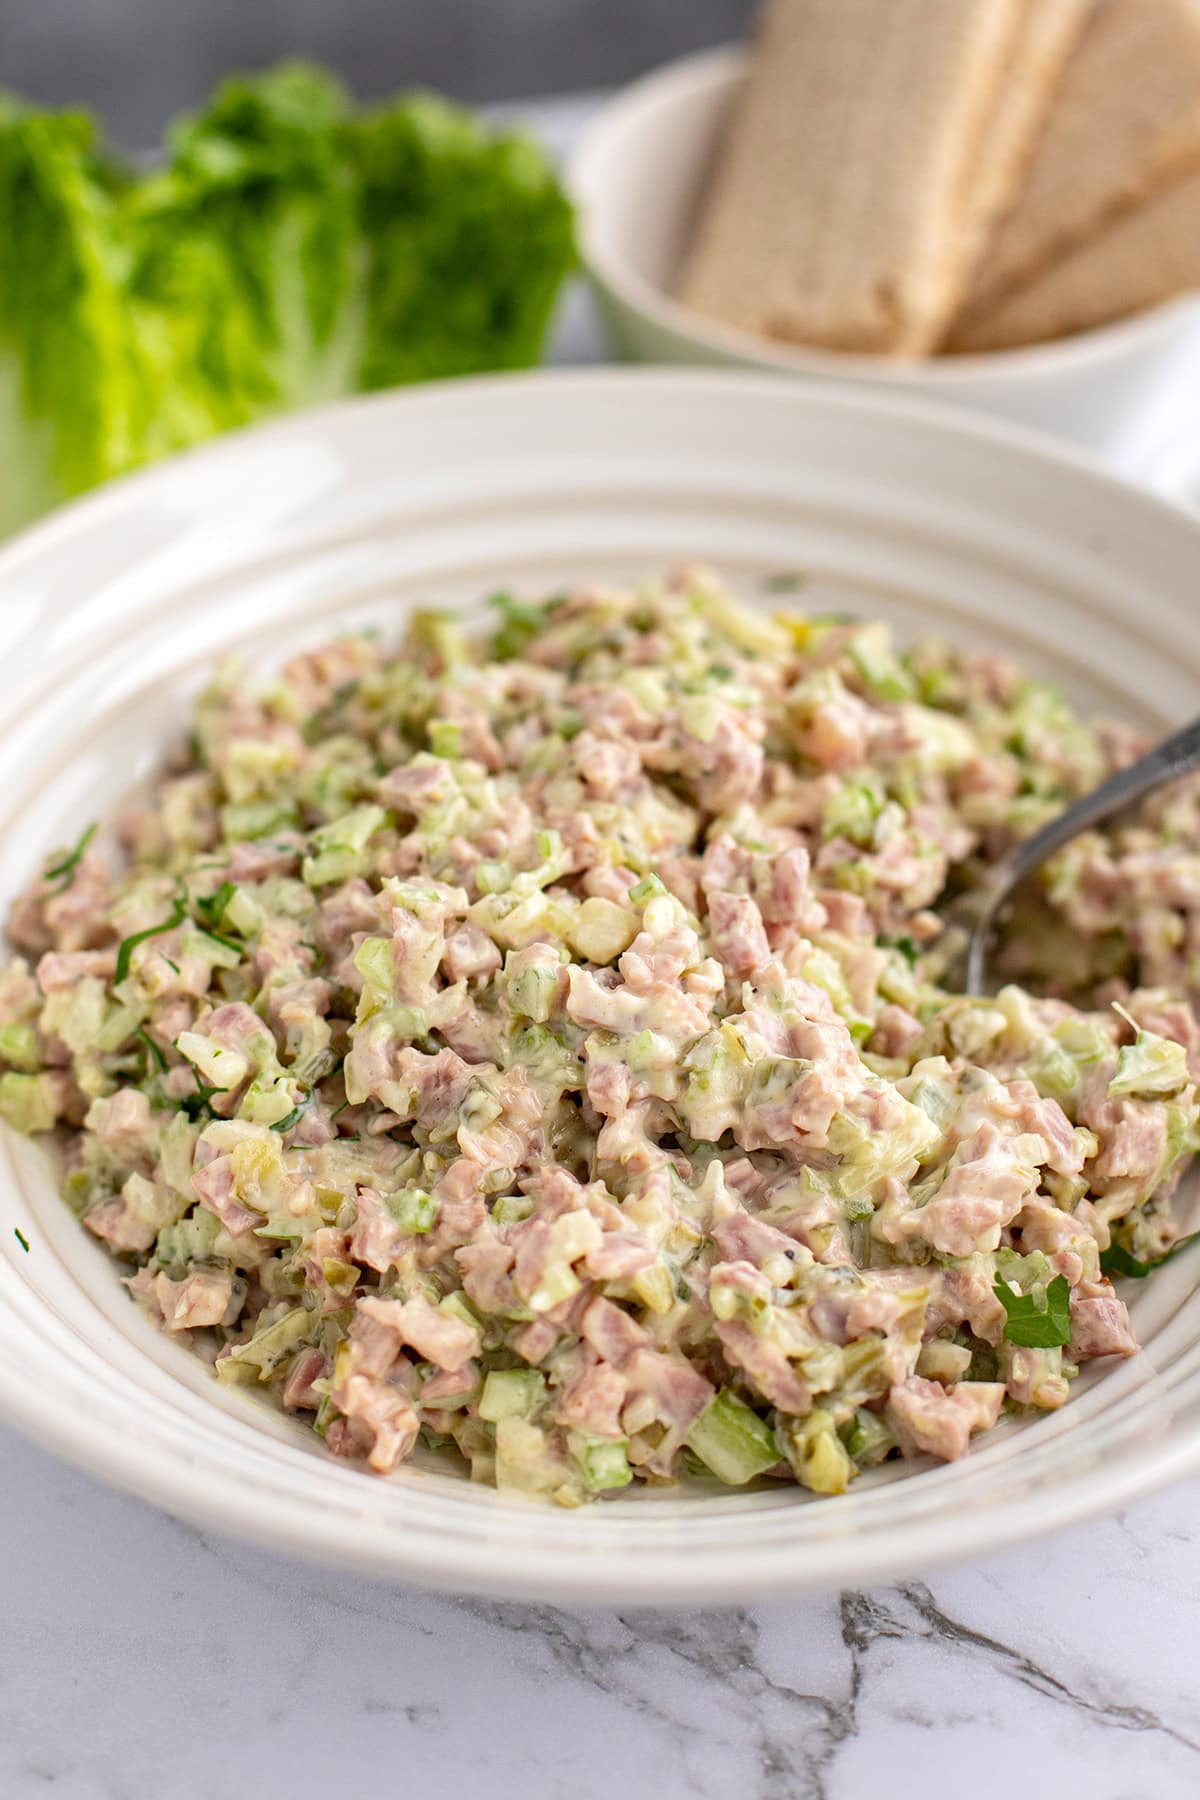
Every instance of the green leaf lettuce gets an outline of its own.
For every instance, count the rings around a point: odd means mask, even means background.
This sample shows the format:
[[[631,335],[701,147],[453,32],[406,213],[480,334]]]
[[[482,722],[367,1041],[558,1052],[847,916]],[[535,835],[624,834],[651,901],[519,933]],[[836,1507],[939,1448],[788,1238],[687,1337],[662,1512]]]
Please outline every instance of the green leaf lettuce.
[[[93,124],[83,113],[46,114],[0,97],[0,535],[93,484],[231,427],[363,389],[536,362],[561,284],[574,265],[572,211],[543,152],[524,136],[493,133],[464,110],[422,93],[355,117],[341,83],[316,67],[287,65],[222,83],[206,107],[174,124],[161,164],[140,177],[118,166],[97,144]]]

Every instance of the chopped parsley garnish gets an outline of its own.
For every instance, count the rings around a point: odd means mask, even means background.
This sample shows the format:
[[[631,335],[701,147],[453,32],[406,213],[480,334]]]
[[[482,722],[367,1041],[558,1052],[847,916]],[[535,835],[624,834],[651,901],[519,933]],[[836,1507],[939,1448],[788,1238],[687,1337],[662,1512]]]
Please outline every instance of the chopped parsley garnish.
[[[125,938],[119,945],[113,984],[118,985],[128,976],[132,951],[141,943],[153,937],[170,931],[182,924],[187,914],[187,896],[178,896],[174,903],[171,915],[163,921]]]
[[[528,644],[544,630],[550,603],[525,602],[508,592],[499,592],[492,595],[489,602],[500,614],[503,622],[494,634],[492,648],[497,656],[506,659],[519,657]]]
[[[243,944],[238,940],[228,935],[211,929],[205,926],[200,926],[200,935],[241,957],[245,953]]]
[[[49,892],[56,895],[65,891],[71,882],[75,871],[98,828],[97,823],[92,821],[84,830],[71,851],[61,860],[45,870],[43,880],[57,883]]]
[[[219,926],[226,907],[236,892],[236,885],[227,878],[213,895],[192,899],[192,912],[199,924],[220,942],[227,942],[215,928]]]
[[[228,1092],[228,1089],[202,1084],[197,1080],[195,1093],[181,1098],[180,1108],[193,1123],[204,1117],[211,1119],[217,1117],[212,1108],[210,1102],[213,1095]]]
[[[908,935],[902,935],[890,940],[885,940],[891,948],[900,953],[911,967],[914,967],[920,953],[914,940]]]
[[[343,723],[343,714],[346,705],[360,686],[360,677],[352,677],[334,689],[327,704],[309,716],[303,725],[301,734],[308,745],[313,746],[319,744],[323,738],[336,734],[336,727]]]
[[[15,1232],[15,1236],[24,1251],[28,1253],[30,1249],[30,1244],[20,1229],[16,1227]]]
[[[1058,1275],[1041,1291],[1037,1290],[1027,1295],[1020,1294],[1001,1279],[996,1279],[994,1291],[1006,1312],[1004,1336],[1011,1344],[1027,1348],[1051,1348],[1067,1345],[1071,1334],[1070,1307],[1070,1287],[1064,1276]]]
[[[139,1026],[134,1033],[134,1037],[142,1044],[147,1054],[144,1072],[144,1078],[149,1076],[153,1065],[160,1071],[166,1071],[168,1064],[167,1057],[159,1044],[155,1042],[144,1026]]]
[[[1100,1263],[1103,1273],[1135,1279],[1143,1279],[1157,1269],[1170,1262],[1200,1238],[1200,1230],[1181,1237],[1160,1255],[1146,1260],[1137,1259],[1119,1243],[1112,1243],[1109,1248],[1101,1253]]]
[[[283,1118],[269,1126],[272,1131],[283,1134],[292,1129],[310,1108],[314,1097],[312,1091],[306,1095],[304,1099]]]

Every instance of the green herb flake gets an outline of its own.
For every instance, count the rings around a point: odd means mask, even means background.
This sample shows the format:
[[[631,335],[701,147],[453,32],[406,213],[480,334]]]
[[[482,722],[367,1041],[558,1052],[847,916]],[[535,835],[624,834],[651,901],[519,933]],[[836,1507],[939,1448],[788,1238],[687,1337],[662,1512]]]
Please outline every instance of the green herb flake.
[[[56,883],[49,891],[49,895],[57,895],[66,891],[83,856],[98,828],[97,823],[93,821],[84,830],[73,848],[65,857],[45,870],[43,880]]]
[[[201,925],[199,929],[199,935],[232,952],[240,957],[244,955],[244,948],[243,943],[225,934]]]
[[[508,592],[499,592],[490,596],[489,603],[501,616],[502,622],[493,637],[493,650],[496,656],[504,660],[518,658],[529,644],[544,630],[549,608],[548,603],[535,603],[523,601]]]
[[[187,915],[186,896],[180,896],[175,900],[171,915],[163,921],[125,938],[119,945],[113,984],[119,986],[129,974],[132,952],[141,943],[155,936],[171,931],[183,923]]]
[[[1019,1294],[1002,1279],[995,1280],[994,1291],[1006,1313],[1004,1336],[1011,1344],[1026,1348],[1051,1348],[1067,1345],[1071,1334],[1070,1307],[1070,1287],[1064,1276],[1058,1275],[1042,1290],[1037,1289],[1028,1295]]]
[[[239,948],[228,939],[220,935],[217,929],[226,908],[236,892],[236,885],[227,878],[213,895],[194,899],[192,903],[193,914],[202,929],[228,947]]]
[[[168,1067],[168,1060],[160,1045],[154,1041],[144,1026],[139,1026],[133,1034],[136,1040],[141,1043],[147,1053],[143,1078],[148,1078],[152,1067],[156,1067],[161,1072],[165,1072]]]
[[[300,1120],[309,1109],[314,1097],[311,1092],[283,1118],[272,1124],[269,1129],[282,1135],[291,1130]]]
[[[211,1119],[217,1117],[210,1104],[213,1095],[230,1091],[214,1086],[206,1085],[196,1081],[196,1093],[184,1097],[180,1103],[180,1108],[191,1121],[195,1122],[204,1117]]]
[[[1145,1260],[1138,1259],[1116,1241],[1101,1253],[1100,1266],[1103,1273],[1134,1279],[1144,1279],[1154,1271],[1172,1261],[1200,1238],[1200,1231],[1195,1231],[1178,1239],[1164,1252],[1158,1256]]]
[[[29,1254],[30,1248],[30,1244],[20,1229],[16,1228],[14,1234],[17,1240],[25,1252]]]

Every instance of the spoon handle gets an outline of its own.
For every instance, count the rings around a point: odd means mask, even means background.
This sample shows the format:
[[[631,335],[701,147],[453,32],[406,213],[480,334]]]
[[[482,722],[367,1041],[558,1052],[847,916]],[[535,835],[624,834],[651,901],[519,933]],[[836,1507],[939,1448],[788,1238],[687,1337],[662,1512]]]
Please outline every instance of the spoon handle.
[[[998,863],[983,884],[961,961],[950,966],[962,971],[964,992],[976,995],[983,992],[988,941],[995,916],[1013,889],[1073,838],[1158,789],[1200,768],[1200,719],[1195,719],[1073,803]]]
[[[1159,788],[1200,768],[1200,718],[1179,729],[1124,769],[1120,770],[1073,803],[1017,848],[1005,866],[1009,886],[1021,881],[1071,839]]]

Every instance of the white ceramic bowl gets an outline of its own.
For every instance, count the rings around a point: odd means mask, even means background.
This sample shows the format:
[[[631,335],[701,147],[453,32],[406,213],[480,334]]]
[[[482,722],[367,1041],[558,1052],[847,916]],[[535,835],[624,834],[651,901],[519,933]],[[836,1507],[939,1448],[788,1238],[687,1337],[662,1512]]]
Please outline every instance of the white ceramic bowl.
[[[175,732],[212,656],[231,646],[268,661],[366,616],[394,629],[412,600],[468,607],[501,585],[546,590],[571,577],[644,575],[680,559],[708,559],[752,595],[779,569],[808,570],[813,608],[847,605],[964,640],[1006,646],[1086,700],[1155,724],[1194,712],[1200,687],[1200,525],[1162,503],[1020,434],[915,405],[740,374],[599,371],[454,383],[350,404],[227,440],[107,489],[58,515],[0,553],[0,908],[58,846],[145,775]],[[816,1501],[793,1489],[714,1496],[672,1489],[565,1513],[495,1494],[430,1465],[382,1481],[328,1459],[305,1430],[217,1384],[192,1357],[151,1329],[122,1292],[115,1267],[63,1207],[40,1151],[4,1131],[0,1136],[0,1414],[68,1458],[192,1520],[333,1563],[457,1588],[616,1602],[729,1600],[831,1584],[857,1585],[994,1548],[1111,1507],[1200,1463],[1200,1254],[1174,1262],[1133,1296],[1143,1354],[1109,1369],[1091,1369],[1062,1413],[1000,1428],[958,1465],[873,1473],[842,1498]]]
[[[1182,354],[1200,339],[1200,305],[1192,296],[1100,329],[1023,349],[906,363],[875,357],[792,348],[714,322],[676,301],[672,292],[723,124],[745,78],[749,57],[741,49],[721,49],[678,61],[636,83],[598,113],[572,160],[568,179],[581,211],[582,250],[614,342],[622,353],[638,361],[735,365],[854,383],[985,410],[1107,450],[1150,414],[1172,407],[1174,374]]]

